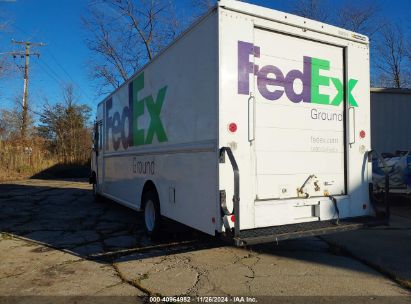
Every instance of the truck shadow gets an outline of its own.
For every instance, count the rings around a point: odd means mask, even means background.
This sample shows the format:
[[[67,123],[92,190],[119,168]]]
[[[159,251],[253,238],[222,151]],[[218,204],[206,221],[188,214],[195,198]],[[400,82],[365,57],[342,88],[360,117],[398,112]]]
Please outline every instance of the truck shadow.
[[[221,241],[185,226],[169,220],[163,222],[163,237],[153,240],[145,235],[142,213],[132,210],[107,199],[103,199],[97,202],[94,199],[89,185],[77,179],[53,180],[38,180],[34,179],[18,183],[6,183],[0,184],[0,232],[11,237],[25,239],[43,246],[67,252],[83,258],[95,260],[101,262],[110,262],[117,258],[135,253],[146,253],[150,256],[157,255],[162,255],[223,246]],[[40,247],[33,249],[41,252],[46,249]]]
[[[30,179],[56,180],[71,180],[75,178],[79,179],[81,178],[87,180],[90,173],[90,168],[88,164],[68,164],[58,163],[39,172],[30,177]]]
[[[33,179],[17,183],[6,183],[0,184],[0,232],[10,238],[20,238],[39,245],[33,248],[33,252],[43,252],[53,248],[86,259],[102,263],[110,263],[121,258],[121,261],[137,260],[173,254],[191,252],[215,248],[227,247],[226,243],[215,237],[209,236],[177,223],[170,221],[165,222],[165,233],[163,239],[151,240],[144,233],[142,214],[108,200],[95,202],[93,198],[90,185],[78,180],[37,180]],[[266,254],[282,258],[295,259],[310,263],[319,263],[358,271],[358,267],[354,267],[352,263],[330,258],[330,254],[339,256],[340,252],[334,252],[327,244],[316,238],[312,238],[279,242],[279,244],[268,244],[255,246],[245,249],[237,249],[233,251],[235,255]]]

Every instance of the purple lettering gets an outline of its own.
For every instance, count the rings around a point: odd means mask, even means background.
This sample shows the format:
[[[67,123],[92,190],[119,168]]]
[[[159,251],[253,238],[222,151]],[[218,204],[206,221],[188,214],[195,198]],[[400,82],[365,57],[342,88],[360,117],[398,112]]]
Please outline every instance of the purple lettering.
[[[274,66],[268,65],[260,69],[257,75],[257,85],[261,95],[265,98],[269,100],[276,100],[280,98],[283,94],[285,90],[278,90],[270,91],[267,86],[277,86],[284,87],[284,76],[279,68]],[[273,74],[276,78],[269,78],[268,75]]]
[[[121,137],[116,138],[117,136],[115,135],[121,134],[121,118],[119,112],[115,112],[112,120],[113,121],[112,126],[112,136],[113,146],[114,150],[118,150],[120,143]]]
[[[238,94],[248,95],[250,91],[249,88],[249,74],[256,74],[258,70],[258,66],[255,66],[253,62],[250,62],[250,55],[253,55],[258,58],[260,57],[260,48],[255,46],[251,43],[244,42],[242,41],[238,41]]]
[[[129,145],[130,141],[130,132],[132,129],[131,127],[130,129],[131,113],[128,106],[127,108],[127,106],[123,108],[123,109],[121,117],[121,141],[124,149],[127,149]],[[128,128],[128,133],[126,137],[126,127],[125,129],[126,123],[126,118],[128,123],[127,130]]]
[[[311,68],[312,64],[312,58],[304,55],[303,59],[304,63],[303,68],[303,76],[302,81],[303,85],[302,98],[303,102],[310,103],[311,101],[311,87],[312,79],[311,81],[312,76],[312,72]]]
[[[293,103],[298,103],[302,101],[307,102],[311,102],[311,57],[304,56],[304,61],[303,72],[297,70],[293,70],[289,71],[287,75],[286,74],[284,89],[285,87],[285,92],[290,101],[295,102]],[[301,93],[296,93],[294,89],[294,82],[296,79],[300,79],[302,83],[303,87]]]
[[[106,145],[106,150],[110,149],[109,148],[109,130],[112,129],[113,123],[112,117],[110,115],[110,113],[109,113],[112,108],[112,99],[110,98],[106,103],[106,107],[105,111],[106,115],[105,141]]]

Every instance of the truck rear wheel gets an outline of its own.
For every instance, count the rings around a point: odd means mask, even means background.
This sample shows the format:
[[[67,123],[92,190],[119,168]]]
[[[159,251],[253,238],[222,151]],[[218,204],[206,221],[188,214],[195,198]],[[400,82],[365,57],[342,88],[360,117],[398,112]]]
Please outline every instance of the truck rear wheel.
[[[95,202],[99,202],[98,203],[102,202],[102,197],[97,191],[97,184],[95,183],[93,183],[92,186],[93,195]]]
[[[98,193],[97,188],[97,179],[96,174],[97,173],[93,172],[90,178],[90,182],[92,185],[92,191],[94,199],[97,202],[101,202],[101,195]]]
[[[161,219],[160,206],[158,196],[155,192],[150,191],[143,195],[144,215],[145,230],[148,235],[153,238],[159,236],[161,227]]]

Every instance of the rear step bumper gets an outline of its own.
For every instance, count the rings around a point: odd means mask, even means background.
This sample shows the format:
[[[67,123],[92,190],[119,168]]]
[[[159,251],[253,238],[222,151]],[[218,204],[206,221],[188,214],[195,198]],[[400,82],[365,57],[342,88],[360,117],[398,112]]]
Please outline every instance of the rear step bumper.
[[[386,218],[381,219],[374,217],[357,217],[355,218],[341,219],[337,225],[335,220],[325,221],[319,221],[277,226],[253,229],[239,231],[241,232],[233,238],[236,246],[244,246],[278,241],[303,237],[314,236],[334,233],[339,232],[355,230],[367,227],[385,225],[389,224]]]

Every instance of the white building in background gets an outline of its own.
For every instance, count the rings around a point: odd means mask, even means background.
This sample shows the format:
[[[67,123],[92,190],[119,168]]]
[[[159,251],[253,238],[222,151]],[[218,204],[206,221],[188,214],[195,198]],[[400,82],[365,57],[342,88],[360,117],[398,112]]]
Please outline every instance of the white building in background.
[[[411,150],[411,89],[377,88],[371,88],[371,144],[372,148],[380,153],[394,153],[398,150]]]

